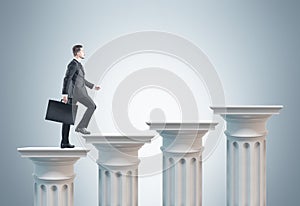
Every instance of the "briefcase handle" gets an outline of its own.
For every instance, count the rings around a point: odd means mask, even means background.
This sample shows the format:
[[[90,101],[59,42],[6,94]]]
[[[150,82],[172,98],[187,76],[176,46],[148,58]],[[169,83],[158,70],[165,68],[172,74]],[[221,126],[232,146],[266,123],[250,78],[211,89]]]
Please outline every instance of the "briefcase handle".
[[[59,100],[62,102],[63,102],[63,99]],[[64,104],[70,104],[68,102]],[[72,103],[71,102],[71,104],[72,104]]]

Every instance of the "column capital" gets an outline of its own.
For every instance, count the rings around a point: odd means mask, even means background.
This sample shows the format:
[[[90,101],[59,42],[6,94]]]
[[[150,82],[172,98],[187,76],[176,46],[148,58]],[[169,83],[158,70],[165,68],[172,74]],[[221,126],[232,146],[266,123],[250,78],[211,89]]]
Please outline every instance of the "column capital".
[[[76,161],[82,157],[86,157],[86,156],[89,151],[88,149],[79,147],[70,149],[62,149],[58,147],[24,147],[17,149],[21,156],[21,157],[28,158],[33,161],[34,165],[35,165],[34,170],[34,177],[44,181],[53,180],[60,180],[73,179],[74,177],[73,166]]]
[[[210,122],[146,122],[146,124],[150,126],[149,130],[164,131],[192,131],[207,131],[210,129],[214,129],[215,127],[218,123]]]
[[[215,114],[219,114],[225,119],[236,119],[234,118],[243,119],[266,118],[274,114],[279,114],[279,111],[284,107],[281,105],[230,105],[226,106],[213,106],[209,107],[214,111]]]
[[[105,133],[103,134],[83,135],[83,137],[86,141],[86,143],[90,143],[94,145],[95,146],[101,146],[106,147],[110,145],[110,146],[117,147],[124,147],[137,146],[141,146],[146,143],[150,143],[152,138],[155,136],[153,135],[133,134],[128,134],[124,135],[115,133]]]
[[[72,158],[72,157],[76,158],[85,157],[89,151],[88,149],[80,147],[72,148],[66,148],[62,149],[58,147],[23,147],[21,148],[17,148],[18,151],[21,155],[21,157],[34,158]]]
[[[214,111],[214,114],[218,114],[222,116],[224,120],[226,120],[227,124],[227,128],[225,134],[229,137],[234,138],[238,138],[242,140],[244,138],[262,138],[266,136],[267,132],[266,127],[266,123],[269,117],[270,117],[274,114],[279,114],[279,111],[284,107],[281,105],[230,105],[228,106],[213,106],[209,107]]]
[[[152,138],[156,135],[134,134],[129,134],[125,135],[114,133],[105,133],[103,134],[84,135],[83,138],[87,141],[85,142],[93,144],[98,151],[98,158],[97,162],[99,166],[111,168],[109,169],[114,170],[122,170],[122,168],[127,169],[132,166],[136,167],[139,163],[138,154],[138,150],[146,143],[150,143]]]
[[[202,152],[202,138],[209,130],[213,130],[218,123],[210,122],[146,122],[149,126],[151,130],[156,130],[163,138],[163,146],[161,147],[161,151],[180,155],[182,154],[193,153],[197,153]]]

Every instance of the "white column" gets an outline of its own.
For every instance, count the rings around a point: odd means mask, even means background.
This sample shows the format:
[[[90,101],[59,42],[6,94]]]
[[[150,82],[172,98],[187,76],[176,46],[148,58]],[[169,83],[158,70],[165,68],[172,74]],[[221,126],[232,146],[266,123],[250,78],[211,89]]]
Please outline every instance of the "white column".
[[[18,148],[19,153],[20,151],[22,157],[26,157],[30,159],[34,164],[34,170],[33,174],[34,180],[34,206],[73,206],[73,187],[74,189],[73,181],[75,177],[74,170],[74,165],[77,160],[81,157],[85,157],[88,151],[84,148],[64,149],[53,147],[27,147],[23,148]]]
[[[274,114],[278,114],[282,106],[229,106],[227,107],[211,107],[214,111],[215,114],[219,114],[227,121],[227,128],[225,132],[227,139],[227,205],[230,206],[266,206],[266,136],[267,134],[266,125],[268,118]]]
[[[83,136],[86,140],[87,143],[91,143],[98,149],[98,158],[97,162],[99,167],[99,206],[104,206],[108,205],[113,206],[134,206],[138,205],[138,166],[140,161],[138,157],[138,150],[146,143],[150,143],[154,135],[129,135],[125,136],[118,134],[103,134],[99,135],[93,135]]]
[[[169,123],[149,122],[150,129],[159,132],[163,139],[163,145],[161,149],[163,153],[163,206],[198,206],[202,205],[202,153],[203,149],[202,142],[202,138],[210,129],[214,129],[217,123]]]

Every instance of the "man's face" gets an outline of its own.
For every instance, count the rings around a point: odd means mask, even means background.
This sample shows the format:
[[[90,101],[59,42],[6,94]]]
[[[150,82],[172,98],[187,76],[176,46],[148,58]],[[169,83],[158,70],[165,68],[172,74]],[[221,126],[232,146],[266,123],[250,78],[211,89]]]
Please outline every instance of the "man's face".
[[[85,55],[83,48],[82,47],[78,53],[77,51],[77,56],[82,59],[84,59]]]

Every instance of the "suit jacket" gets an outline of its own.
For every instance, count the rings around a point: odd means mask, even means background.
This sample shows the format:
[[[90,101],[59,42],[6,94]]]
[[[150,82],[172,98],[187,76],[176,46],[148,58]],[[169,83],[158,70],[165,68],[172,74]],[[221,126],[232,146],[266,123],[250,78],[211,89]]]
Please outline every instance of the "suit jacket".
[[[85,79],[85,73],[83,67],[81,63],[75,59],[74,59],[68,64],[66,73],[63,81],[63,85],[62,94],[67,94],[69,98],[78,98],[88,96],[85,86],[90,87],[88,88],[92,89],[94,85]]]

